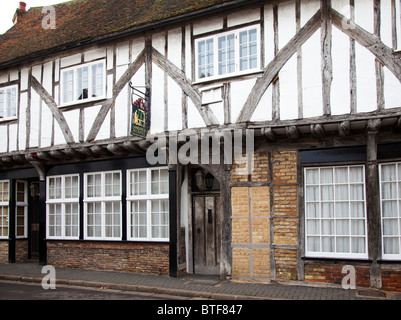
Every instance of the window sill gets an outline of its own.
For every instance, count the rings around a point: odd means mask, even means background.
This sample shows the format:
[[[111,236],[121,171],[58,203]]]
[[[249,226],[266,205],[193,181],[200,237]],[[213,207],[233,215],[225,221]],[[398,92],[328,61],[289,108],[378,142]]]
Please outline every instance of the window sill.
[[[310,257],[304,256],[300,258],[305,262],[312,261],[346,261],[351,262],[349,261],[362,262],[372,262],[372,260],[367,258],[357,258],[347,257],[349,258],[341,257]]]
[[[228,75],[212,77],[208,78],[197,79],[193,84],[194,85],[203,85],[218,82],[222,82],[233,79],[237,78],[248,77],[252,77],[256,75],[263,74],[264,70],[258,70],[243,72],[239,72]]]
[[[16,117],[2,118],[0,119],[0,123],[7,123],[11,122],[16,121],[19,119],[15,116]]]
[[[73,102],[66,103],[59,105],[59,108],[65,109],[63,108],[79,107],[83,105],[88,104],[93,105],[99,102],[101,102],[107,99],[107,97],[105,96],[101,96],[103,97],[99,97],[90,99],[81,100]]]

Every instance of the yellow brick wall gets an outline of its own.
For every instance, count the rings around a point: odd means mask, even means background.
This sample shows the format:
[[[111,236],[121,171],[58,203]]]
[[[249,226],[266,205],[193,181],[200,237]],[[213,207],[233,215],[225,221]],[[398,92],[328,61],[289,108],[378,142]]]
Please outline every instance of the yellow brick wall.
[[[234,278],[245,278],[268,279],[272,277],[278,279],[293,280],[297,279],[297,254],[299,217],[298,219],[297,151],[287,150],[283,151],[258,151],[253,155],[254,166],[252,171],[249,175],[246,166],[233,164],[231,180],[232,228],[232,274]],[[270,234],[272,223],[272,229],[274,234]],[[271,256],[274,260],[271,265]],[[274,275],[272,269],[274,265]]]

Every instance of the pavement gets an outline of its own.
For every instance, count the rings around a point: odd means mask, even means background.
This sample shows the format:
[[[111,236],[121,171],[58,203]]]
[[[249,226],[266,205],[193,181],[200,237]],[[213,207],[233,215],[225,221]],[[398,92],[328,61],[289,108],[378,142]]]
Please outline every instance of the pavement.
[[[391,292],[368,288],[357,288],[353,290],[343,290],[340,285],[316,284],[310,285],[303,282],[290,282],[254,283],[229,280],[221,280],[216,276],[184,275],[174,278],[168,276],[148,275],[106,271],[97,271],[76,269],[56,268],[56,285],[65,285],[89,287],[103,289],[139,292],[153,294],[160,294],[194,299],[231,300],[401,300],[401,292]],[[26,283],[36,283],[41,284],[43,277],[47,276],[46,272],[42,273],[42,267],[36,262],[26,262],[28,263],[0,264],[0,280],[7,281],[14,281]]]

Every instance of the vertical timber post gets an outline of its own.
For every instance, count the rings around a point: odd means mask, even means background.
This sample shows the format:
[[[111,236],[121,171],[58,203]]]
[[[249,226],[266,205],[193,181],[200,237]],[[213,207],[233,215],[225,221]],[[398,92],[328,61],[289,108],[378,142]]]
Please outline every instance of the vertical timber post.
[[[366,177],[367,207],[368,240],[368,254],[371,261],[370,272],[370,287],[380,288],[382,287],[380,266],[379,266],[378,262],[380,251],[380,217],[379,194],[377,190],[379,190],[378,163],[377,165],[377,135],[382,121],[377,119],[368,121],[367,132],[367,173]]]

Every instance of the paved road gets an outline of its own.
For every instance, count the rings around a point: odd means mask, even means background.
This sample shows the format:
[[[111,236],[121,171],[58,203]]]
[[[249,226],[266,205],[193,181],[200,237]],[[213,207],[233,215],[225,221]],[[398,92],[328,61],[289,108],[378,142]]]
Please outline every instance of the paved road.
[[[90,288],[58,286],[55,290],[44,290],[41,285],[35,284],[24,284],[12,282],[2,281],[0,283],[0,300],[164,300],[177,299],[177,297],[163,295],[147,294],[136,292],[121,291],[115,290],[110,290],[103,288]]]

